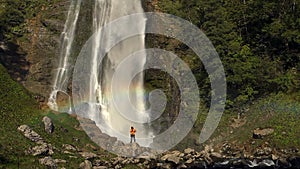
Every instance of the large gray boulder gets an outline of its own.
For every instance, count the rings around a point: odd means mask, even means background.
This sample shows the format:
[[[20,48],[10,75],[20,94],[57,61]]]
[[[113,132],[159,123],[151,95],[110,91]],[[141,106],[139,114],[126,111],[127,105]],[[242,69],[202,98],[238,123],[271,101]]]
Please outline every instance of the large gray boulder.
[[[33,156],[44,155],[50,155],[54,154],[53,149],[53,147],[49,144],[43,143],[45,144],[43,144],[36,146],[33,147],[28,150],[27,153],[33,155]]]
[[[45,116],[44,116],[42,120],[44,124],[45,128],[45,131],[50,134],[53,133],[54,129],[54,126],[52,121],[49,117]]]
[[[24,136],[34,142],[43,142],[43,140],[41,136],[30,128],[28,125],[22,125],[18,127],[18,130],[22,132]]]

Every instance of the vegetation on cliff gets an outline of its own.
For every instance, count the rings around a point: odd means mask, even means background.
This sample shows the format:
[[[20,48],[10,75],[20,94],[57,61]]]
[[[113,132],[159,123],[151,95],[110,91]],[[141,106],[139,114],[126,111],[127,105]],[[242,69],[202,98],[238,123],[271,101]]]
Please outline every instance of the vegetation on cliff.
[[[262,96],[281,91],[287,93],[292,93],[299,90],[300,82],[300,28],[300,1],[296,0],[279,2],[274,0],[268,1],[236,0],[232,1],[202,0],[180,1],[162,0],[157,2],[161,11],[181,17],[191,22],[204,32],[212,42],[216,49],[220,57],[225,68],[228,88],[227,106],[239,108],[242,105]],[[173,51],[183,58],[192,59],[195,54],[190,50],[186,50],[186,46],[173,40],[163,40],[159,45]],[[200,85],[200,90],[207,91],[209,84],[206,74],[200,71],[204,71],[200,62],[188,62],[196,76]],[[204,98],[208,93],[203,93]]]

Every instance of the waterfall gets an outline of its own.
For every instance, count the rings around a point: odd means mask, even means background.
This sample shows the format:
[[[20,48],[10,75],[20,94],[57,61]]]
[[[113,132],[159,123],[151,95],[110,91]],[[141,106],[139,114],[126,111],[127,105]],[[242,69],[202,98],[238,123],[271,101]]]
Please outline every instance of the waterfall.
[[[129,55],[137,51],[145,49],[145,37],[144,35],[146,23],[146,18],[140,18],[145,22],[134,25],[141,35],[124,40],[113,48],[107,53],[107,58],[103,60],[103,63],[99,63],[97,59],[99,53],[99,49],[105,49],[105,45],[110,42],[105,42],[101,41],[101,31],[99,30],[103,24],[116,19],[120,17],[135,13],[142,13],[143,9],[140,0],[124,1],[113,0],[109,1],[101,0],[97,0],[95,3],[93,24],[96,38],[94,37],[91,67],[91,71],[89,101],[90,111],[89,118],[93,119],[102,131],[112,136],[114,136],[125,142],[129,142],[129,129],[131,125],[138,129],[137,140],[141,145],[147,146],[151,143],[144,142],[143,138],[149,137],[150,129],[143,125],[129,120],[120,115],[120,109],[125,114],[130,114],[138,119],[140,122],[149,120],[149,115],[145,113],[144,95],[143,86],[143,74],[141,73],[136,76],[132,81],[132,86],[128,89],[124,89],[127,80],[126,77],[130,77],[137,69],[141,71],[146,60],[146,53],[138,60],[134,60],[121,71],[123,79],[118,79],[117,87],[120,91],[118,95],[114,95],[111,91],[112,79],[116,69],[121,62]],[[127,99],[125,93],[120,89],[128,90],[132,105],[137,110],[133,110],[124,100]],[[132,29],[132,25],[124,25],[119,31],[126,31],[126,29]],[[100,117],[94,109],[101,108]],[[96,90],[96,99],[94,96]],[[101,120],[94,119],[92,118],[98,118]]]
[[[68,95],[67,93],[67,89],[70,79],[71,74],[70,65],[69,58],[70,60],[70,54],[72,49],[73,39],[74,41],[76,27],[79,14],[81,5],[81,0],[72,0],[68,11],[67,18],[65,23],[63,32],[61,34],[61,41],[62,43],[60,49],[59,59],[59,63],[58,68],[54,71],[56,71],[53,85],[53,89],[48,100],[48,106],[52,109],[58,111],[58,107],[56,101],[58,92],[62,92]]]
[[[119,43],[106,53],[106,57],[102,60],[99,60],[99,53],[103,52],[111,41],[106,41],[104,37],[112,35],[104,35],[100,28],[107,23],[120,17],[136,13],[143,13],[144,11],[142,7],[141,0],[121,1],[117,0],[95,0],[93,7],[93,37],[91,46],[85,54],[83,59],[77,59],[76,66],[80,62],[81,67],[79,72],[84,72],[80,78],[73,77],[79,84],[73,88],[73,92],[78,90],[78,93],[73,93],[75,110],[78,115],[86,117],[94,121],[101,131],[111,136],[113,136],[126,143],[129,142],[129,130],[132,125],[137,129],[136,141],[141,145],[148,146],[152,143],[147,139],[151,134],[151,128],[143,123],[148,122],[150,118],[145,109],[143,80],[144,78],[142,73],[137,74],[132,80],[130,87],[126,89],[127,78],[135,75],[136,70],[142,70],[146,60],[146,53],[137,60],[131,60],[121,71],[122,78],[118,79],[115,87],[119,90],[116,94],[112,92],[112,80],[117,68],[127,57],[136,52],[145,49],[145,37],[144,33],[146,28],[146,18],[138,18],[139,22],[130,22],[137,25],[128,24],[123,25],[120,31],[125,31],[129,29],[135,29],[140,35],[129,38]],[[66,65],[66,69],[71,66],[67,64],[68,60],[67,51],[62,51],[63,55],[59,56],[67,61],[62,67]],[[54,83],[65,85],[62,80],[58,80],[58,74]],[[122,116],[122,114],[129,114],[136,120]],[[76,26],[77,18],[74,17],[71,19]],[[130,106],[126,100],[129,94],[130,98]],[[55,85],[54,92],[61,85]],[[62,50],[72,50],[69,48],[62,48]],[[50,99],[56,99],[51,95]],[[51,104],[54,105],[52,100]]]

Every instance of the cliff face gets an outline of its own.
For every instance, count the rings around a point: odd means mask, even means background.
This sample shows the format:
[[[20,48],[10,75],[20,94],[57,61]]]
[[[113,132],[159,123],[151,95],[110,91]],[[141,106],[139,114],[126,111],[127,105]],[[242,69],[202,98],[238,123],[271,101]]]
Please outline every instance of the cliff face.
[[[69,1],[63,0],[47,3],[31,10],[35,13],[33,17],[25,18],[23,25],[26,25],[20,29],[23,33],[22,36],[15,38],[11,43],[4,40],[1,43],[0,49],[1,62],[8,70],[11,76],[16,80],[20,82],[31,92],[47,97],[51,89],[52,75],[52,71],[56,64],[60,41],[60,34],[63,30],[64,22],[69,3]]]
[[[60,0],[58,1],[44,2],[37,8],[32,8],[34,15],[30,16],[25,15],[23,26],[22,26],[20,31],[22,32],[20,36],[15,36],[9,40],[1,35],[0,38],[0,62],[6,67],[13,79],[21,83],[30,91],[38,95],[48,98],[52,88],[53,79],[58,65],[61,40],[61,33],[64,29],[64,25],[67,15],[70,1],[64,0]],[[76,58],[86,40],[91,36],[92,20],[92,0],[83,0],[78,20],[78,24],[76,30],[71,57]],[[75,63],[76,59],[72,59]]]

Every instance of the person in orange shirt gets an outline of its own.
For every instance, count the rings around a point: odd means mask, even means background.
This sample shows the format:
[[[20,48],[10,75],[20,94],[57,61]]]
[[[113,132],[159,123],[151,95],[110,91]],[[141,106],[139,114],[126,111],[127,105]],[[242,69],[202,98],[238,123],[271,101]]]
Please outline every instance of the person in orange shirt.
[[[130,142],[131,144],[133,139],[135,143],[136,142],[135,137],[136,130],[132,125],[130,131],[130,135],[131,139]]]

